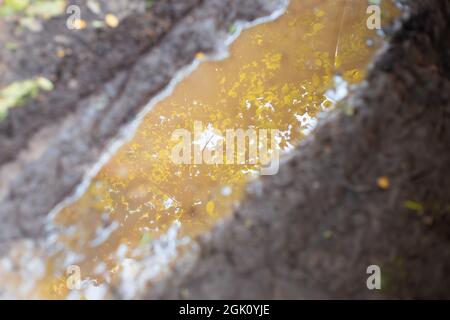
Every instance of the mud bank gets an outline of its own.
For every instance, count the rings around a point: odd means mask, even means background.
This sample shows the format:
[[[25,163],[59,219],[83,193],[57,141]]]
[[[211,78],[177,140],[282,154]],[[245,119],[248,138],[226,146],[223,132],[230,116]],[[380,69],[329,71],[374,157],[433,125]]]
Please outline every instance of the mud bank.
[[[285,161],[278,176],[264,178],[249,187],[248,200],[227,220],[197,241],[198,245],[192,255],[180,263],[166,279],[149,287],[145,298],[233,299],[330,298],[450,298],[450,280],[449,228],[450,200],[449,187],[450,152],[448,148],[450,140],[450,37],[450,4],[446,1],[410,1],[411,15],[404,20],[392,37],[389,45],[376,59],[367,80],[348,101],[299,148]],[[367,290],[367,266],[380,265],[382,272],[382,291]],[[379,183],[380,176],[390,183]]]

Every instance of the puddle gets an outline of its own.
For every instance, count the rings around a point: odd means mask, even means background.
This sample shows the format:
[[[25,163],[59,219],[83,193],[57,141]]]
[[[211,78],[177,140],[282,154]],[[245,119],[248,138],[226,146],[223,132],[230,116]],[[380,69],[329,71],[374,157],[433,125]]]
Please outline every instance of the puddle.
[[[90,279],[96,283],[116,283],[126,267],[123,263],[128,258],[135,258],[133,250],[151,243],[169,230],[176,221],[180,237],[194,237],[209,229],[219,219],[229,214],[244,196],[246,183],[257,176],[259,165],[175,165],[171,159],[172,149],[178,142],[170,140],[172,133],[181,127],[192,131],[196,120],[209,130],[216,129],[224,132],[228,129],[277,129],[281,149],[286,153],[293,148],[314,128],[318,114],[334,107],[337,99],[346,94],[347,86],[362,81],[368,64],[376,48],[381,45],[382,39],[366,27],[368,2],[359,0],[293,0],[285,15],[275,21],[260,25],[243,32],[230,48],[231,56],[223,61],[206,61],[178,85],[170,96],[158,104],[148,113],[133,139],[121,148],[96,176],[83,196],[58,214],[54,222],[59,231],[50,240],[60,248],[52,256],[34,264],[39,271],[38,281],[31,286],[22,278],[16,278],[22,286],[28,286],[32,294],[48,298],[65,298],[69,292],[66,285],[66,266],[75,264],[80,267],[83,279]],[[387,2],[383,4],[383,17],[392,18],[396,13],[393,4]],[[206,133],[203,148],[209,148],[214,137]],[[29,262],[33,255],[26,259],[19,254],[15,259]],[[3,263],[3,269],[7,265],[11,269],[12,261]],[[339,90],[330,91],[337,81]],[[200,52],[197,59],[205,59]]]

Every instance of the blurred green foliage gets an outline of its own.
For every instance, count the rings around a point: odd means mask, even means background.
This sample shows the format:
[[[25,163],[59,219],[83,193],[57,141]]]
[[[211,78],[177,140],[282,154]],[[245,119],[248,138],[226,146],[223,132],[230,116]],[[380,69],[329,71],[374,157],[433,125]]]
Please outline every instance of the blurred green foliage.
[[[15,82],[6,87],[0,91],[0,121],[6,117],[8,110],[14,107],[20,106],[26,103],[30,99],[37,97],[40,91],[40,90],[49,91],[53,90],[53,83],[49,80],[43,77],[39,77],[32,80],[27,80]]]
[[[4,0],[2,4],[0,4],[0,16],[6,17],[19,15],[23,15],[29,17],[40,17],[48,19],[54,16],[62,14],[65,10],[66,2],[65,0]]]

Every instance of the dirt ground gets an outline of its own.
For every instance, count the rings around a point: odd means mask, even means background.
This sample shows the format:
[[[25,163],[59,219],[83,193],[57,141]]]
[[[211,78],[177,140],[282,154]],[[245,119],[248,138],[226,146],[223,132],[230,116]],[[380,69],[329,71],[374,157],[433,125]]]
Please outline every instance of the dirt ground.
[[[364,84],[298,148],[283,162],[279,175],[260,179],[248,187],[248,198],[232,216],[206,235],[198,238],[195,252],[179,262],[164,280],[151,284],[139,298],[226,298],[230,299],[333,298],[450,298],[450,253],[449,249],[450,182],[450,4],[447,0],[407,0],[409,13],[391,36],[388,45],[377,57]],[[155,13],[132,14],[123,21],[124,29],[137,31],[122,51],[110,48],[121,47],[120,30],[92,32],[99,45],[92,51],[72,39],[73,51],[88,55],[81,65],[76,53],[47,73],[57,75],[56,88],[52,93],[12,113],[0,126],[0,174],[9,177],[0,200],[0,240],[5,248],[12,239],[43,237],[45,216],[52,208],[71,193],[111,140],[118,135],[117,128],[131,122],[147,101],[165,86],[180,68],[189,64],[197,52],[211,52],[220,48],[230,26],[236,19],[249,20],[265,15],[284,5],[283,1],[250,0],[243,6],[232,0],[204,1],[160,1],[153,9]],[[369,291],[366,286],[366,268],[374,263],[382,269],[383,286],[381,291]],[[161,33],[149,38],[143,26],[148,24]],[[377,180],[384,176],[390,183],[381,188]],[[73,81],[79,84],[73,88],[64,87]],[[117,299],[124,296],[117,287]],[[142,44],[139,39],[154,39]],[[97,72],[90,72],[95,64]]]

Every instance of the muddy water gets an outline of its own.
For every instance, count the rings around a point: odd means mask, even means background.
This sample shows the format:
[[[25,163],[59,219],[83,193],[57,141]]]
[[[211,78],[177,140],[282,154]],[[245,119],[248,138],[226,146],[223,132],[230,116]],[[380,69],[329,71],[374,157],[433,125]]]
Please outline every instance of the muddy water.
[[[314,127],[318,113],[333,108],[340,93],[328,91],[335,83],[337,74],[342,75],[341,83],[351,84],[360,82],[376,47],[381,43],[381,39],[366,26],[368,3],[362,0],[293,0],[285,15],[275,21],[246,30],[231,47],[231,57],[222,61],[202,63],[198,69],[178,85],[170,96],[155,106],[140,126],[134,138],[120,149],[93,180],[87,191],[78,201],[61,211],[54,220],[59,231],[53,240],[62,249],[46,259],[40,279],[30,291],[49,298],[64,298],[69,293],[66,284],[66,267],[70,264],[79,265],[84,279],[88,278],[100,283],[115,283],[124,267],[122,261],[131,256],[131,250],[149,244],[166,232],[175,221],[179,222],[181,236],[193,237],[211,228],[214,222],[230,213],[245,195],[245,186],[248,181],[258,175],[259,164],[227,165],[175,165],[171,157],[172,149],[179,141],[170,139],[174,130],[184,128],[193,132],[195,120],[203,123],[203,135],[196,142],[203,150],[212,147],[220,136],[215,130],[222,132],[231,129],[277,129],[281,133],[276,137],[282,150],[287,152],[300,142]],[[395,12],[392,5],[383,3],[383,16],[388,17]],[[204,59],[203,53],[199,53],[197,59]]]

